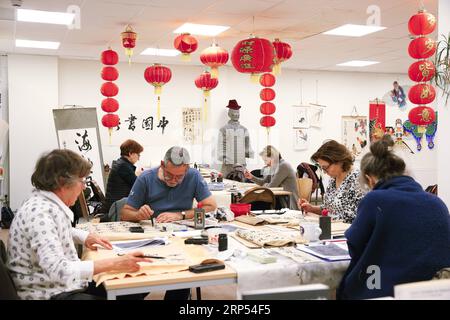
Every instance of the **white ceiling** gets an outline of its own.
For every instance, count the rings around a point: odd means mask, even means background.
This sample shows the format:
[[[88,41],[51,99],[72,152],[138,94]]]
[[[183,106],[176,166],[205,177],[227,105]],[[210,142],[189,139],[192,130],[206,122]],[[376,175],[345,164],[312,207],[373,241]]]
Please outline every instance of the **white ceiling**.
[[[216,39],[220,45],[230,52],[238,41],[248,37],[250,33],[269,39],[279,38],[292,46],[294,53],[292,58],[283,64],[283,68],[291,68],[309,70],[330,70],[397,73],[405,73],[412,62],[407,53],[407,48],[410,40],[407,25],[410,16],[414,14],[422,1],[427,10],[437,16],[437,0],[267,0],[24,0],[21,8],[65,12],[69,5],[78,5],[81,11],[81,28],[70,30],[66,26],[21,22],[17,22],[7,16],[13,11],[10,0],[0,0],[0,53],[16,53],[57,55],[63,58],[98,59],[101,52],[109,46],[119,52],[121,60],[127,60],[120,42],[120,34],[125,28],[126,24],[130,23],[138,34],[138,38],[133,61],[149,63],[157,62],[175,64],[182,64],[180,57],[167,58],[138,55],[147,47],[173,48],[174,30],[185,22],[226,25],[232,26],[229,30],[219,35]],[[360,38],[355,38],[321,35],[320,33],[346,23],[365,24],[369,16],[366,12],[368,5],[378,5],[381,9],[381,25],[388,29]],[[15,38],[33,40],[60,41],[62,46],[57,50],[15,48],[14,43]],[[335,64],[351,60],[366,60],[380,60],[381,64],[360,68],[338,67]],[[213,42],[211,37],[196,36],[199,41],[199,48],[188,64],[200,65],[199,53]],[[437,37],[436,31],[433,36]]]

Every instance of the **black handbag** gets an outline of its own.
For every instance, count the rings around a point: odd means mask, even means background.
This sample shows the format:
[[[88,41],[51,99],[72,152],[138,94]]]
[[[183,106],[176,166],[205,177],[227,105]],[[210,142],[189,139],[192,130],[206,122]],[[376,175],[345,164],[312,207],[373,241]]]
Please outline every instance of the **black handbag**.
[[[1,219],[0,224],[1,228],[5,229],[9,229],[14,217],[14,214],[11,208],[9,207],[7,199],[7,197],[5,194],[5,199],[4,204],[1,210]]]

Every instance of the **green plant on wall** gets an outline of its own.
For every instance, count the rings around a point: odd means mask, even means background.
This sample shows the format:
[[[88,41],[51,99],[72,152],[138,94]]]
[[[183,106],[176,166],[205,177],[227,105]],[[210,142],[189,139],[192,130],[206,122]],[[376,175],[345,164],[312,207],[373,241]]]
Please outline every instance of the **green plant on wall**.
[[[450,96],[450,33],[446,36],[442,35],[443,39],[438,42],[437,51],[435,57],[436,74],[432,80],[436,86],[442,90],[442,94],[445,98],[446,106]]]

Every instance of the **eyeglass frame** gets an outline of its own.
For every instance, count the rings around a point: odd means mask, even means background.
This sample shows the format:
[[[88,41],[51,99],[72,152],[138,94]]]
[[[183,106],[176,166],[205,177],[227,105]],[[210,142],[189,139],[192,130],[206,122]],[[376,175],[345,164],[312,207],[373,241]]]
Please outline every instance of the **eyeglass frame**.
[[[183,175],[174,175],[169,172],[166,172],[166,170],[165,166],[161,165],[161,166],[163,173],[163,178],[166,182],[174,180],[178,183],[182,182],[184,179],[186,175],[188,170],[187,169]],[[170,177],[171,175],[171,178],[166,176],[168,174]]]

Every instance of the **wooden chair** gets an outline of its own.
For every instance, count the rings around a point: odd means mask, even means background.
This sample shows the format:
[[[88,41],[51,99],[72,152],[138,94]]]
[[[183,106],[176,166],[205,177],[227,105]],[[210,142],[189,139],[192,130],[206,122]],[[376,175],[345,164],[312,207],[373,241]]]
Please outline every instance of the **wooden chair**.
[[[309,178],[297,178],[296,180],[299,193],[299,199],[304,199],[308,201],[309,202],[311,202],[312,189],[313,185],[313,180]]]
[[[243,196],[240,200],[239,203],[251,203],[260,202],[267,203],[270,208],[271,209],[275,209],[276,202],[276,198],[273,192],[273,191],[268,188],[264,187],[255,187],[246,191]]]

